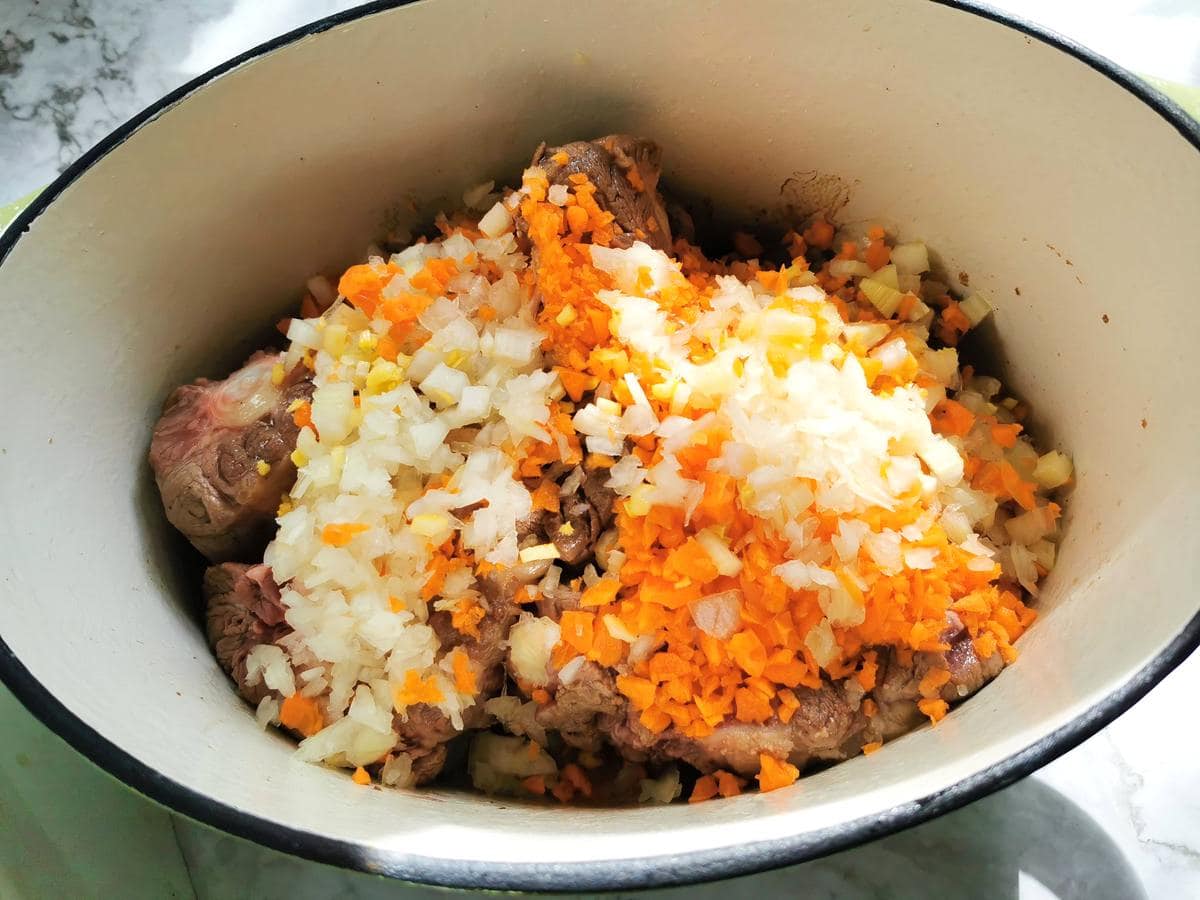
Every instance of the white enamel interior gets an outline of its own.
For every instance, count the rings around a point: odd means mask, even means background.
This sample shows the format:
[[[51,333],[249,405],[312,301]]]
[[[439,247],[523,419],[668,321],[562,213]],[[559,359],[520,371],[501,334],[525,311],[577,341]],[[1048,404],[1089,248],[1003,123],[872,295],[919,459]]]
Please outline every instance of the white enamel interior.
[[[146,125],[91,168],[46,209],[0,267],[0,300],[7,337],[0,370],[0,635],[36,679],[89,727],[169,780],[272,823],[396,855],[392,861],[422,857],[510,864],[618,860],[729,848],[816,831],[910,803],[993,766],[1080,715],[1153,659],[1196,613],[1199,356],[1190,325],[1200,272],[1200,156],[1171,124],[1112,81],[1065,53],[979,16],[927,2],[735,3],[484,4],[435,0],[371,16],[295,42],[219,77]],[[1017,664],[935,729],[924,729],[777,793],[693,806],[606,811],[532,808],[453,793],[362,790],[344,776],[293,761],[287,740],[261,732],[214,662],[194,619],[198,575],[177,569],[179,542],[167,533],[145,459],[150,427],[169,388],[198,374],[223,375],[291,305],[308,273],[352,263],[397,207],[415,221],[485,178],[514,179],[537,142],[596,136],[616,129],[654,137],[664,146],[669,184],[705,196],[733,219],[842,185],[849,190],[842,222],[882,221],[937,248],[946,265],[992,297],[1004,374],[1035,409],[1044,440],[1073,452],[1079,474],[1060,558]]]

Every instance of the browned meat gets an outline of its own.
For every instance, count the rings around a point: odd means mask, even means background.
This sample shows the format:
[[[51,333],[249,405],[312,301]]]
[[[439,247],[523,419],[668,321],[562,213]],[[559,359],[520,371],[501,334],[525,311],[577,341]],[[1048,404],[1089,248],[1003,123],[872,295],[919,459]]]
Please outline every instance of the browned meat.
[[[555,545],[562,561],[568,565],[579,565],[591,558],[593,547],[603,529],[599,515],[593,506],[585,500],[577,495],[560,500],[560,512],[548,515],[545,520],[545,529],[547,536]]]
[[[274,582],[270,568],[263,564],[253,566],[237,563],[224,563],[208,567],[204,577],[203,590],[206,602],[206,629],[208,640],[221,667],[232,678],[243,697],[254,706],[271,691],[261,682],[255,685],[246,685],[246,657],[252,648],[262,643],[273,643],[292,629],[285,623],[279,588]]]
[[[608,470],[597,469],[590,472],[585,478],[581,487],[585,499],[592,506],[599,518],[602,528],[607,528],[612,522],[615,516],[615,508],[616,494],[607,484],[609,477]]]
[[[943,654],[944,664],[951,674],[950,681],[942,688],[941,697],[948,702],[955,702],[964,698],[975,692],[998,674],[1004,666],[1003,659],[998,652],[986,659],[981,659],[975,651],[973,641],[959,622],[958,628],[946,638],[950,644],[950,649]]]
[[[558,731],[566,743],[577,748],[594,751],[599,749],[617,722],[626,716],[627,699],[617,691],[613,673],[590,661],[583,664],[569,684],[556,683],[552,701],[538,710],[536,716],[538,723],[549,729]]]
[[[580,608],[581,592],[573,590],[569,587],[561,584],[555,588],[541,591],[538,596],[536,602],[538,614],[558,621],[564,611],[569,610],[576,610]]]
[[[613,245],[627,247],[639,239],[660,250],[670,251],[672,241],[669,218],[657,188],[661,172],[661,149],[654,142],[618,133],[588,142],[578,141],[551,148],[541,147],[534,155],[533,164],[544,170],[550,183],[568,184],[569,175],[583,173],[597,187],[596,198],[599,205],[614,216],[614,223],[620,232]],[[553,159],[560,153],[566,153],[567,161],[561,165]]]
[[[1004,665],[999,652],[984,660],[977,655],[970,637],[956,616],[951,613],[942,639],[950,645],[950,650],[938,653],[914,653],[910,663],[903,662],[894,652],[881,651],[877,684],[872,693],[879,710],[869,725],[870,737],[877,739],[886,739],[903,733],[918,725],[923,717],[916,705],[920,699],[919,682],[933,668],[946,668],[950,673],[950,680],[941,688],[940,697],[949,703],[954,703],[972,694],[997,675]]]
[[[718,726],[711,735],[700,739],[670,737],[657,752],[687,762],[704,772],[725,769],[748,776],[756,774],[760,769],[759,753],[786,759],[801,768],[813,760],[841,760],[857,752],[861,745],[860,736],[866,721],[858,710],[858,698],[849,696],[841,687],[825,684],[817,690],[800,687],[794,691],[801,704],[787,724],[775,719],[760,725],[731,722]]]
[[[169,397],[153,434],[149,455],[168,520],[186,536],[196,548],[213,562],[259,559],[273,531],[273,521],[280,499],[295,480],[295,468],[289,456],[295,447],[298,430],[286,408],[295,399],[312,395],[311,381],[297,377],[279,386],[272,384],[272,369],[282,359],[278,354],[256,353],[245,366],[221,382],[204,379],[177,388]],[[259,472],[259,462],[270,466],[265,475]]]
[[[599,537],[613,521],[615,494],[605,485],[608,475],[603,471],[597,471],[588,475],[573,493],[560,499],[559,513],[549,513],[544,510],[532,513],[518,524],[518,534],[521,539],[531,535],[555,544],[563,563],[572,566],[581,566],[592,560]]]
[[[483,700],[497,693],[504,682],[504,662],[507,651],[507,635],[520,612],[515,596],[519,588],[544,576],[549,562],[543,561],[500,570],[479,580],[479,587],[487,604],[486,614],[478,623],[478,637],[463,634],[452,626],[450,612],[440,611],[430,614],[429,623],[439,638],[443,654],[461,646],[477,668],[478,702],[463,712],[464,731],[484,727],[489,723],[483,708]],[[413,772],[418,784],[433,780],[441,770],[447,755],[446,744],[460,733],[445,714],[435,707],[421,703],[394,717],[393,725],[401,737],[399,748],[413,759]]]
[[[422,753],[410,753],[412,760],[412,775],[414,785],[421,785],[433,781],[440,773],[446,762],[448,751],[447,743],[441,743]]]

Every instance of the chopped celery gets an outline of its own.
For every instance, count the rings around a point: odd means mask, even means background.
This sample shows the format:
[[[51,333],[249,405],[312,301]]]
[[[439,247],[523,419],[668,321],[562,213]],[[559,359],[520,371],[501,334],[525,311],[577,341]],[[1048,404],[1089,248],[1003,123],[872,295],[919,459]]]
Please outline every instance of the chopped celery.
[[[976,326],[991,314],[992,308],[988,301],[978,294],[974,294],[960,302],[960,309],[969,320],[972,327]]]
[[[885,317],[889,318],[894,315],[904,295],[898,290],[873,278],[864,278],[859,282],[859,287],[878,311]]]
[[[1044,488],[1051,489],[1058,487],[1066,483],[1071,477],[1073,468],[1071,459],[1064,454],[1054,451],[1050,451],[1039,458],[1032,474],[1035,481]]]
[[[929,313],[931,312],[931,308],[913,295],[915,301],[912,306],[907,315],[907,320],[911,322],[916,322],[920,320]]]
[[[875,281],[882,283],[894,290],[899,290],[899,286],[897,266],[890,264],[884,266],[870,274],[870,278]]]

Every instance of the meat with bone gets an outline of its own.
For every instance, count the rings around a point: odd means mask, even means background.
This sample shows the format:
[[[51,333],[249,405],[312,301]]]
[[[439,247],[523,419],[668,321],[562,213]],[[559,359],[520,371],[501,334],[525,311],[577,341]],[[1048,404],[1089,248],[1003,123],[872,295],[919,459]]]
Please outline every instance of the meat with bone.
[[[508,634],[520,611],[515,598],[520,588],[535,581],[545,573],[548,563],[542,561],[495,571],[478,580],[485,613],[476,625],[477,635],[465,634],[453,627],[449,611],[431,613],[429,623],[439,638],[442,655],[460,647],[470,658],[477,677],[477,702],[463,712],[463,731],[485,727],[490,720],[483,707],[483,700],[496,694],[504,682],[504,665]],[[418,784],[431,780],[440,772],[447,755],[446,744],[461,733],[441,710],[429,704],[417,704],[394,716],[393,726],[401,738],[399,749],[412,757],[414,778]]]
[[[253,648],[261,644],[272,644],[292,630],[283,619],[285,611],[281,602],[279,587],[275,584],[270,568],[263,564],[222,563],[208,568],[205,573],[203,587],[207,638],[220,666],[233,680],[240,694],[252,705],[256,705],[271,692],[260,678],[254,685],[247,682],[246,657]]]
[[[878,707],[878,715],[872,718],[868,730],[870,739],[886,739],[913,729],[923,717],[917,705],[921,697],[919,686],[921,681],[930,670],[940,668],[948,670],[949,680],[940,688],[939,697],[949,703],[954,703],[972,694],[997,675],[1004,665],[999,652],[984,659],[975,651],[973,641],[956,615],[948,613],[947,627],[940,637],[950,646],[947,651],[913,653],[910,662],[894,651],[881,650],[877,683],[872,693]]]
[[[298,430],[287,407],[295,400],[310,397],[313,387],[303,368],[276,386],[273,375],[283,356],[260,351],[236,372],[220,382],[201,379],[176,389],[168,399],[153,434],[149,456],[167,518],[210,562],[259,560],[274,530],[274,518],[281,498],[294,482],[296,471],[290,456],[296,445]]]
[[[619,233],[612,245],[626,248],[638,239],[655,248],[669,252],[672,244],[670,224],[663,201],[657,189],[661,171],[661,149],[655,142],[618,133],[591,141],[578,141],[551,148],[542,147],[535,153],[532,165],[542,168],[551,184],[570,184],[570,175],[584,174],[596,188],[596,200],[601,207],[613,215]],[[560,162],[562,154],[566,154],[566,162]]]

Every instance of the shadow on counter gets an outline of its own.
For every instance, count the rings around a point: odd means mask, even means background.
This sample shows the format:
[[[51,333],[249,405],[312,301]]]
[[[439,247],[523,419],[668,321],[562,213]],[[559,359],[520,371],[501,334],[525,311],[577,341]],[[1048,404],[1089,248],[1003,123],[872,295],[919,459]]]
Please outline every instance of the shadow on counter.
[[[745,897],[762,899],[802,897],[806,900],[877,898],[897,900],[986,896],[990,900],[1086,900],[1147,900],[1146,892],[1119,847],[1085,811],[1057,791],[1036,780],[1027,779],[1003,791],[913,829],[823,859],[766,873],[707,884],[637,893],[606,894],[606,898],[726,900]],[[292,900],[338,896],[416,900],[479,895],[402,884],[375,876],[346,872],[290,857],[177,818],[178,836],[199,896],[217,898],[252,890],[256,896],[285,896]]]

